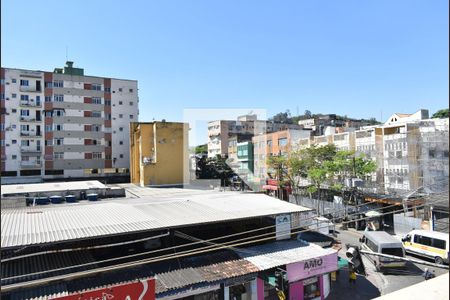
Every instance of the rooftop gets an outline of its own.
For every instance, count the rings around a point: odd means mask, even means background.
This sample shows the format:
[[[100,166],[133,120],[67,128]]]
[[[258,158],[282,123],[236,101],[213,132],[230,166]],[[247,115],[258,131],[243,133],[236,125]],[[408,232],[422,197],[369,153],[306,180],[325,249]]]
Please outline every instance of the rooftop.
[[[88,201],[82,201],[77,203],[59,204],[9,209],[1,209],[1,247],[4,248],[51,243],[147,231],[153,231],[183,226],[230,221],[266,216],[273,216],[278,214],[310,211],[311,209],[299,206],[261,194],[180,189],[168,189],[142,188],[130,184],[121,186],[126,188],[127,198],[117,198],[92,202]]]

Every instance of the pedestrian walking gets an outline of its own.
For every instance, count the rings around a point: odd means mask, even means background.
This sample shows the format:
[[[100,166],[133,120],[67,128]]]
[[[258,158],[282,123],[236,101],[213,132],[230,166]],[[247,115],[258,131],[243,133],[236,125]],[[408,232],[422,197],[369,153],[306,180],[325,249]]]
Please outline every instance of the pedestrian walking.
[[[349,283],[355,285],[356,283],[356,272],[355,272],[352,270],[350,270],[349,273]]]

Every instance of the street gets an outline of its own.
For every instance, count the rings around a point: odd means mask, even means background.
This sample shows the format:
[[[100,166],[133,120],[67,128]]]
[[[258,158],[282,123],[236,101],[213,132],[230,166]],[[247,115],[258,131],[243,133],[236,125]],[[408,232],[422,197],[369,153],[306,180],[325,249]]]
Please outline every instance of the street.
[[[441,275],[449,271],[441,268],[433,267],[407,262],[405,269],[394,270],[386,274],[376,271],[375,267],[371,261],[367,256],[363,256],[363,260],[367,275],[366,277],[362,276],[358,276],[356,286],[349,289],[348,279],[348,275],[347,271],[342,272],[338,278],[342,283],[334,284],[339,289],[333,289],[330,299],[347,299],[350,295],[354,299],[372,299],[380,295],[388,294],[392,292],[415,284],[424,281],[423,272],[426,267],[437,276]],[[346,250],[345,244],[351,244],[360,245],[359,239],[362,235],[362,232],[358,232],[354,230],[339,230],[337,232],[337,237],[342,243],[343,247],[338,254],[341,258],[346,258],[345,252]],[[420,257],[406,254],[406,257],[431,262],[433,262]]]

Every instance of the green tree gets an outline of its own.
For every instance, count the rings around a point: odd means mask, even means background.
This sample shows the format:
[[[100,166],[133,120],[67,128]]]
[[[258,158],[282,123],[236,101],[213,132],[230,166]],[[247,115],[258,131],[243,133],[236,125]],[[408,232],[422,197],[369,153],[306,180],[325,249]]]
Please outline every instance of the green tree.
[[[204,145],[199,145],[195,147],[195,154],[200,154],[207,153],[208,151],[208,149],[207,144],[202,144]]]
[[[442,109],[437,111],[437,112],[432,115],[432,118],[448,118],[449,116],[449,110],[447,107],[446,109]]]

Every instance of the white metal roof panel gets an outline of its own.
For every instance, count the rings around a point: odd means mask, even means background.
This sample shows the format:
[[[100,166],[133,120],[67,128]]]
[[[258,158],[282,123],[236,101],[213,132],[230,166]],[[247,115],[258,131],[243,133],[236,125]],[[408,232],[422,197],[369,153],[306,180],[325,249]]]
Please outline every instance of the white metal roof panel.
[[[254,194],[206,192],[202,194],[194,194],[189,197],[177,197],[159,201],[143,198],[67,204],[31,207],[15,209],[1,209],[1,247],[11,247],[96,237],[148,230],[155,230],[173,227],[224,221],[306,211],[311,209],[295,205],[260,194]]]
[[[336,250],[329,248],[323,248],[314,244],[310,244],[299,247],[297,242],[293,241],[291,242],[281,242],[246,248],[245,247],[246,252],[240,253],[241,257],[255,265],[261,270],[265,270],[280,266],[323,256],[337,252]],[[252,251],[262,253],[257,255],[251,254]]]
[[[100,189],[106,189],[107,187],[99,181],[75,181],[71,182],[61,182],[47,183],[25,184],[5,185],[1,185],[1,195],[15,194],[30,193],[47,192],[51,192],[77,190]]]

